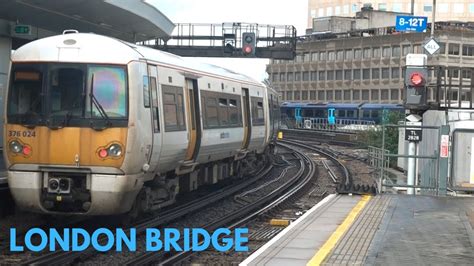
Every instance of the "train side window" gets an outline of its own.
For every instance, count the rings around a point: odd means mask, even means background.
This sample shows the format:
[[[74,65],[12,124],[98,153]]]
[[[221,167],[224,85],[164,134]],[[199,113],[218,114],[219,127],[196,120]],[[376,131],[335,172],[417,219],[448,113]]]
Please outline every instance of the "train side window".
[[[219,126],[218,115],[217,106],[217,102],[216,98],[210,98],[210,97],[206,99],[206,122],[207,128],[214,128]]]
[[[148,76],[143,76],[143,96],[144,106],[145,108],[149,108],[150,106],[150,100],[149,87]]]
[[[225,98],[219,98],[219,122],[220,126],[227,126],[229,122],[228,119],[228,100]]]
[[[253,107],[252,108],[252,124],[255,125],[264,125],[264,116],[263,103],[262,98],[253,97],[252,102]]]
[[[370,116],[370,111],[368,110],[364,110],[363,113],[363,118],[369,118]]]
[[[354,111],[352,110],[347,110],[347,117],[350,118],[354,118]]]
[[[229,99],[229,106],[228,110],[229,118],[229,124],[233,126],[237,126],[241,124],[240,122],[240,118],[239,113],[240,107],[239,109],[240,104],[238,100],[236,99]]]
[[[378,110],[373,110],[371,114],[371,117],[374,118],[378,117],[379,116],[378,112],[379,114]]]
[[[183,90],[181,87],[165,85],[162,85],[163,93],[163,105],[164,109],[165,129],[167,131],[182,131],[186,130],[184,115],[184,105]]]

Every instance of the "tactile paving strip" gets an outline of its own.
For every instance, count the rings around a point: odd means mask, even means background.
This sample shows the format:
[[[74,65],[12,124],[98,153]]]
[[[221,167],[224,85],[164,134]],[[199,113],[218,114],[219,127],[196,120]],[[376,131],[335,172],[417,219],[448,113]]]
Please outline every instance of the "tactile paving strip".
[[[378,229],[384,215],[390,202],[391,198],[389,197],[375,196],[369,203],[362,212],[358,218],[337,244],[335,248],[325,260],[324,265],[359,265],[363,264],[367,255],[370,244],[375,234]]]

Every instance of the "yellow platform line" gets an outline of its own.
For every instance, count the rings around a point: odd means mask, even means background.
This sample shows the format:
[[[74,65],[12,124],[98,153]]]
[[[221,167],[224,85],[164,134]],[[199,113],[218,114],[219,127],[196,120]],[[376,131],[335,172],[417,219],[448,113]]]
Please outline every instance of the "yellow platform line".
[[[371,198],[371,196],[362,196],[361,199],[351,211],[342,223],[338,227],[314,256],[311,259],[307,264],[307,266],[311,266],[320,265],[325,260],[328,255],[333,249],[344,234],[351,226],[358,215],[363,209],[367,203]]]

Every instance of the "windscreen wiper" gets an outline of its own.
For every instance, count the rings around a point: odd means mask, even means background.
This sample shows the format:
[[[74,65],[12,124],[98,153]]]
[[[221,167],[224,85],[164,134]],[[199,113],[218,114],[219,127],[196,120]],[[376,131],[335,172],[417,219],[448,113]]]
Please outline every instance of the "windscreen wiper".
[[[109,118],[104,109],[93,93],[94,89],[94,74],[92,75],[91,84],[91,89],[89,94],[90,100],[91,119],[93,116],[92,117],[93,109],[93,105],[96,107],[100,114],[103,120],[104,119],[105,121],[105,127],[103,128],[96,128],[92,127],[95,129],[102,130],[108,127],[111,123]],[[92,126],[92,121],[91,124]]]

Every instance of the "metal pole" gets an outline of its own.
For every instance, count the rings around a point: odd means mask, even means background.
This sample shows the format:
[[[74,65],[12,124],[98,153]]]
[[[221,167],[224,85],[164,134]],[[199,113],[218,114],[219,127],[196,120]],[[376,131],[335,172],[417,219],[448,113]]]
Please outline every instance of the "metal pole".
[[[407,185],[411,186],[415,185],[416,165],[416,159],[412,157],[408,157],[407,176]],[[416,142],[410,141],[408,147],[408,156],[412,156],[416,155]],[[407,194],[412,195],[416,194],[415,193],[415,189],[413,188],[408,188],[407,190]]]
[[[432,17],[431,32],[430,36],[433,37],[434,37],[435,23],[436,6],[436,0],[433,0],[432,13]]]
[[[415,0],[411,0],[411,14],[413,17],[414,13],[414,4]]]

